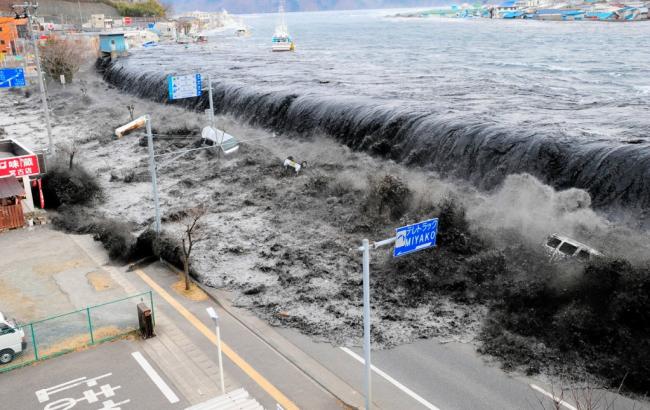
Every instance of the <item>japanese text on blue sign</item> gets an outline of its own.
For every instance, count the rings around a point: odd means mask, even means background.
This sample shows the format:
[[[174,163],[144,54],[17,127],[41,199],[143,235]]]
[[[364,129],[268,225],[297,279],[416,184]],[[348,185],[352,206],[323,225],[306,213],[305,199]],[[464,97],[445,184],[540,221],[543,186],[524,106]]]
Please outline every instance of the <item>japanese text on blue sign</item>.
[[[396,238],[393,255],[395,257],[418,251],[435,246],[438,224],[438,218],[432,219],[415,224],[402,227],[396,229]]]
[[[169,100],[172,100],[186,98],[201,96],[202,94],[202,85],[201,74],[197,74],[192,75],[174,76],[168,76],[168,96]]]
[[[24,72],[23,68],[4,68],[0,70],[0,88],[22,87],[26,86]]]

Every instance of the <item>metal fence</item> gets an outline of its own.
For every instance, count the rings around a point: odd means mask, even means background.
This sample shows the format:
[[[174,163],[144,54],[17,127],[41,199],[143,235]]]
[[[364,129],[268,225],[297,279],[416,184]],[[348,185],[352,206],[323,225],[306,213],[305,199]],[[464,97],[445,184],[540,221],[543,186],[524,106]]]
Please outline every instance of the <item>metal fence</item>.
[[[57,356],[92,345],[117,338],[133,332],[139,328],[137,304],[143,302],[148,303],[155,323],[155,317],[152,291],[135,295],[40,320],[25,324],[19,324],[16,328],[23,331],[26,348],[15,356],[14,360],[4,365],[0,365],[0,373],[30,364],[37,361]]]

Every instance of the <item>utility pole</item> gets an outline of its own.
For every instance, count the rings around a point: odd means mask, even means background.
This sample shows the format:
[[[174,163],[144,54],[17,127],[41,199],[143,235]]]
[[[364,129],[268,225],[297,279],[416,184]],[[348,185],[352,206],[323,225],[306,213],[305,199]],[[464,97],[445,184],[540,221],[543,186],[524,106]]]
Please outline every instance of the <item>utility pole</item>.
[[[209,75],[208,75],[209,105],[209,110],[210,126],[214,128],[215,126],[214,108],[213,97],[213,93],[211,76]]]
[[[159,236],[161,232],[161,217],[158,193],[157,180],[157,175],[156,167],[153,144],[153,136],[151,126],[151,120],[148,114],[145,116],[147,139],[148,143],[149,163],[152,182],[152,187],[154,199],[155,215],[155,231]]]
[[[48,150],[50,155],[53,155],[55,151],[52,138],[52,132],[47,98],[47,94],[44,83],[40,60],[40,55],[37,42],[33,32],[33,24],[32,15],[38,7],[38,3],[34,4],[30,2],[26,2],[18,5],[13,5],[12,7],[16,13],[17,18],[19,15],[18,9],[22,8],[25,17],[28,18],[28,34],[31,40],[34,49],[35,61],[37,70],[39,86],[41,95],[47,130],[49,146]]]
[[[80,26],[79,30],[80,32],[83,31],[83,20],[82,13],[81,9],[80,0],[78,0],[78,4],[79,14],[80,21],[79,26]]]

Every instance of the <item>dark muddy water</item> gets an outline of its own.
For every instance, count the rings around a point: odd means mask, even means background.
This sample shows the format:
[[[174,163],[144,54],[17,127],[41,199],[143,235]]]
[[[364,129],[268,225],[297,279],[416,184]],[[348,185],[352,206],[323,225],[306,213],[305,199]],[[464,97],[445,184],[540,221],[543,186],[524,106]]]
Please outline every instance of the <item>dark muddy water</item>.
[[[286,20],[298,47],[296,53],[271,53],[270,42],[276,17],[268,14],[244,17],[253,32],[250,38],[236,38],[231,29],[214,35],[208,45],[165,45],[135,52],[108,68],[105,79],[129,91],[165,102],[166,96],[165,74],[199,72],[213,75],[218,111],[231,113],[256,125],[294,134],[325,133],[348,145],[409,164],[434,169],[446,175],[467,179],[482,188],[493,188],[509,173],[528,172],[557,188],[579,187],[588,190],[596,206],[604,209],[631,208],[642,210],[650,206],[650,137],[646,136],[650,123],[650,58],[647,41],[650,36],[650,23],[613,24],[590,22],[549,22],[386,18],[388,11],[289,13]],[[204,98],[184,103],[199,109],[207,105]]]

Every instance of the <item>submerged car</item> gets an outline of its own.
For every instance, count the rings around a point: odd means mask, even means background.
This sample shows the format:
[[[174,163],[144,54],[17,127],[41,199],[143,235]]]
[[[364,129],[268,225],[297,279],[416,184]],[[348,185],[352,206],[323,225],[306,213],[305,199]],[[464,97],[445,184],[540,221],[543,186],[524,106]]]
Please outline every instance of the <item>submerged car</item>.
[[[574,258],[583,262],[587,262],[596,258],[605,256],[602,253],[587,245],[570,238],[557,234],[552,234],[547,239],[545,245],[546,250],[550,257],[551,261],[556,261],[569,258]]]
[[[239,147],[239,143],[237,139],[224,131],[208,126],[203,129],[202,132],[201,144],[212,146],[220,146],[224,154],[228,155],[238,151]]]

